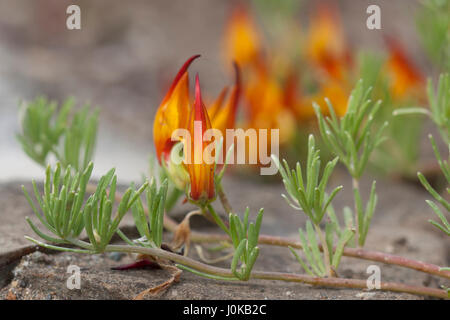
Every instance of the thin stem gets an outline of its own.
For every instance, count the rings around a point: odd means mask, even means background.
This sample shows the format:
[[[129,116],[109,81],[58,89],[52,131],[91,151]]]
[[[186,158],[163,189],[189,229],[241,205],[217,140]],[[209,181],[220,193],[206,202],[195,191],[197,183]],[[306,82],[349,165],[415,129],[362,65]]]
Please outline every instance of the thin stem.
[[[403,267],[449,279],[450,279],[450,271],[445,270],[441,270],[441,267],[433,264],[398,256],[376,251],[371,251],[359,248],[350,248],[344,248],[343,255],[349,257],[378,262]],[[276,246],[286,247],[290,246],[297,249],[302,249],[301,243],[291,239],[281,237],[266,235],[260,235],[258,242],[261,244]],[[229,241],[229,239],[226,235],[192,232],[191,237],[191,241],[201,243],[214,243],[218,242]],[[319,249],[323,250],[321,245]]]
[[[356,246],[361,247],[362,247],[360,240],[359,225],[360,221],[359,220],[359,215],[358,211],[359,209],[356,203],[356,198],[354,200],[354,204],[355,224],[355,242]],[[353,177],[352,179],[353,191],[357,190],[357,191],[359,195],[359,181],[357,178]],[[357,196],[355,194],[354,197],[356,197]]]
[[[212,216],[217,225],[228,235],[230,235],[230,232],[222,220],[211,205],[212,204],[208,204],[207,207],[208,210]]]
[[[228,214],[233,212],[232,206],[230,204],[223,189],[222,183],[221,182],[217,184],[217,192],[221,203],[226,213]]]
[[[327,244],[326,245],[326,240],[321,229],[320,228],[317,224],[314,224],[314,226],[318,235],[323,249],[324,261],[326,270],[329,277],[334,277],[334,273],[331,267],[330,256]]]
[[[343,252],[344,256],[383,263],[403,267],[449,279],[450,279],[450,271],[446,270],[439,270],[442,268],[436,265],[412,259],[376,251],[371,251],[359,248],[350,248],[346,247]],[[300,243],[288,238],[266,235],[260,235],[258,242],[261,244],[286,247],[290,246],[297,249],[303,249]],[[228,236],[223,234],[204,233],[192,231],[191,236],[191,241],[199,243],[212,243],[225,242],[230,240]],[[164,226],[169,232],[174,232],[178,226],[177,222],[172,219],[168,215],[164,215]],[[96,187],[97,186],[89,184],[87,187],[88,192],[95,191]],[[118,192],[116,192],[116,201],[120,202],[122,195]],[[146,207],[145,209],[146,213],[148,211]]]
[[[220,277],[224,279],[234,277],[230,270],[207,265],[195,260],[173,253],[159,249],[153,248],[147,248],[134,246],[118,245],[107,245],[105,251],[109,252],[115,252],[138,253],[157,257],[175,262],[196,270],[200,272]],[[251,275],[251,279],[276,280],[304,283],[319,286],[324,286],[342,288],[367,289],[367,285],[366,280],[337,278],[324,278],[308,276],[309,275],[274,272],[253,271]],[[407,285],[393,282],[380,282],[380,290],[407,293],[418,295],[437,297],[437,298],[448,299],[446,290]]]

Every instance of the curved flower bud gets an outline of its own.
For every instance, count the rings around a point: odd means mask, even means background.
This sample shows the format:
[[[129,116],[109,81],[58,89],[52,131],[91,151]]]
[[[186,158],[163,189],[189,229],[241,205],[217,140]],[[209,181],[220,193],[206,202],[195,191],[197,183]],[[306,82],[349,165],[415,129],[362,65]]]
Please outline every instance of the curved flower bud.
[[[157,158],[161,164],[162,158],[167,159],[173,146],[176,142],[171,140],[171,136],[174,130],[179,129],[187,128],[187,124],[190,112],[189,81],[187,69],[192,62],[201,55],[194,55],[186,61],[180,69],[156,113],[153,129],[154,145],[155,143]]]
[[[210,120],[205,106],[202,100],[198,75],[196,75],[195,92],[195,100],[189,121],[188,127],[191,137],[190,141],[184,143],[191,143],[190,148],[185,146],[185,162],[190,178],[190,197],[192,201],[206,202],[214,198],[215,194],[214,187],[214,167],[215,169],[214,159],[204,157],[213,157],[204,151],[208,144],[204,140],[204,135],[207,130],[212,128]],[[209,143],[215,143],[213,141]]]

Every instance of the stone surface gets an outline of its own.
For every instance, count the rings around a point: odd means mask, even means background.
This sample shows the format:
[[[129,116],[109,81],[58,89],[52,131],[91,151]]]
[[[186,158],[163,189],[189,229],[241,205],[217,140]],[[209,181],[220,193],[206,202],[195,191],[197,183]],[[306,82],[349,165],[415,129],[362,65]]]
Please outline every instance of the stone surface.
[[[50,255],[36,252],[23,258],[19,265],[13,270],[14,278],[10,285],[0,290],[0,297],[4,298],[27,299],[131,299],[147,288],[153,287],[167,280],[170,276],[168,272],[163,270],[138,270],[118,271],[110,270],[110,267],[133,261],[128,257],[116,262],[105,254],[97,256],[82,256],[65,253],[56,255]],[[342,290],[319,288],[315,288],[305,285],[279,282],[254,280],[248,283],[227,282],[204,279],[184,271],[179,282],[157,296],[146,296],[150,299],[298,299],[417,299],[412,295],[376,292],[368,296],[362,294],[361,290]],[[73,263],[81,268],[81,289],[68,290],[66,283],[70,275],[67,271],[67,267]],[[277,250],[265,251],[263,261],[270,263],[275,260],[280,261]],[[283,265],[287,269],[293,268],[295,263],[288,258],[289,266]]]

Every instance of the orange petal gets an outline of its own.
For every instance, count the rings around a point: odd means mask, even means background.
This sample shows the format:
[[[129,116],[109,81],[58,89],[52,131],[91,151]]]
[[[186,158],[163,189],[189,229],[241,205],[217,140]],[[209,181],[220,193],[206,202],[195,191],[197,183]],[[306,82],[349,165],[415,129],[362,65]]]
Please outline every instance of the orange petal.
[[[206,130],[211,129],[211,123],[205,106],[202,100],[198,75],[196,75],[195,92],[195,100],[189,123],[189,128],[191,135],[191,154],[188,160],[191,160],[186,165],[190,176],[191,186],[191,191],[190,195],[193,200],[210,199],[214,197],[214,164],[207,164],[203,158],[203,152],[206,146],[203,140],[203,136]],[[197,120],[201,125],[201,131],[196,134],[195,129],[195,123]]]
[[[223,90],[217,102],[221,102],[215,104],[210,113],[211,117],[212,127],[221,131],[224,136],[225,134],[225,130],[234,128],[235,126],[236,115],[240,97],[241,89],[240,70],[237,64],[234,62],[235,74],[235,84],[232,89],[230,97],[225,106],[222,107],[222,99]]]
[[[190,112],[189,91],[189,81],[187,69],[194,60],[201,55],[195,55],[187,60],[180,69],[156,113],[154,122],[153,131],[154,142],[158,159],[160,163],[162,155],[168,156],[171,149],[175,142],[171,140],[171,136],[174,130],[181,128],[186,128]]]
[[[183,65],[178,72],[167,93],[161,104],[163,104],[169,99],[178,83],[182,77],[187,71],[188,68],[193,61],[201,56],[202,55],[198,54],[190,57]]]

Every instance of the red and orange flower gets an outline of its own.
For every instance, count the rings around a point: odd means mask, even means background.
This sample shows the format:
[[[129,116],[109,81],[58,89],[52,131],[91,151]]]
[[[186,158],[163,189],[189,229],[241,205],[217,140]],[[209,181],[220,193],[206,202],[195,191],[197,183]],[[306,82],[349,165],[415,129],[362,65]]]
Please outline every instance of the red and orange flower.
[[[190,187],[189,198],[194,201],[205,202],[214,198],[214,159],[210,158],[205,159],[205,155],[211,157],[208,152],[204,152],[206,147],[215,141],[204,141],[204,133],[209,129],[215,128],[224,133],[226,129],[230,129],[234,127],[240,91],[239,70],[236,65],[236,82],[227,101],[226,97],[227,89],[224,89],[210,109],[211,118],[203,102],[198,76],[196,76],[195,91],[195,99],[192,108],[189,92],[189,83],[188,66],[200,55],[195,55],[188,59],[180,69],[166,95],[157,111],[154,122],[153,133],[157,157],[162,166],[166,168],[169,175],[179,189],[184,189],[189,182]],[[181,165],[174,165],[169,155],[177,143],[182,143],[185,151],[184,160]],[[178,129],[185,129],[189,132],[191,139],[172,140],[172,133]],[[196,126],[200,126],[201,130],[196,130]]]

